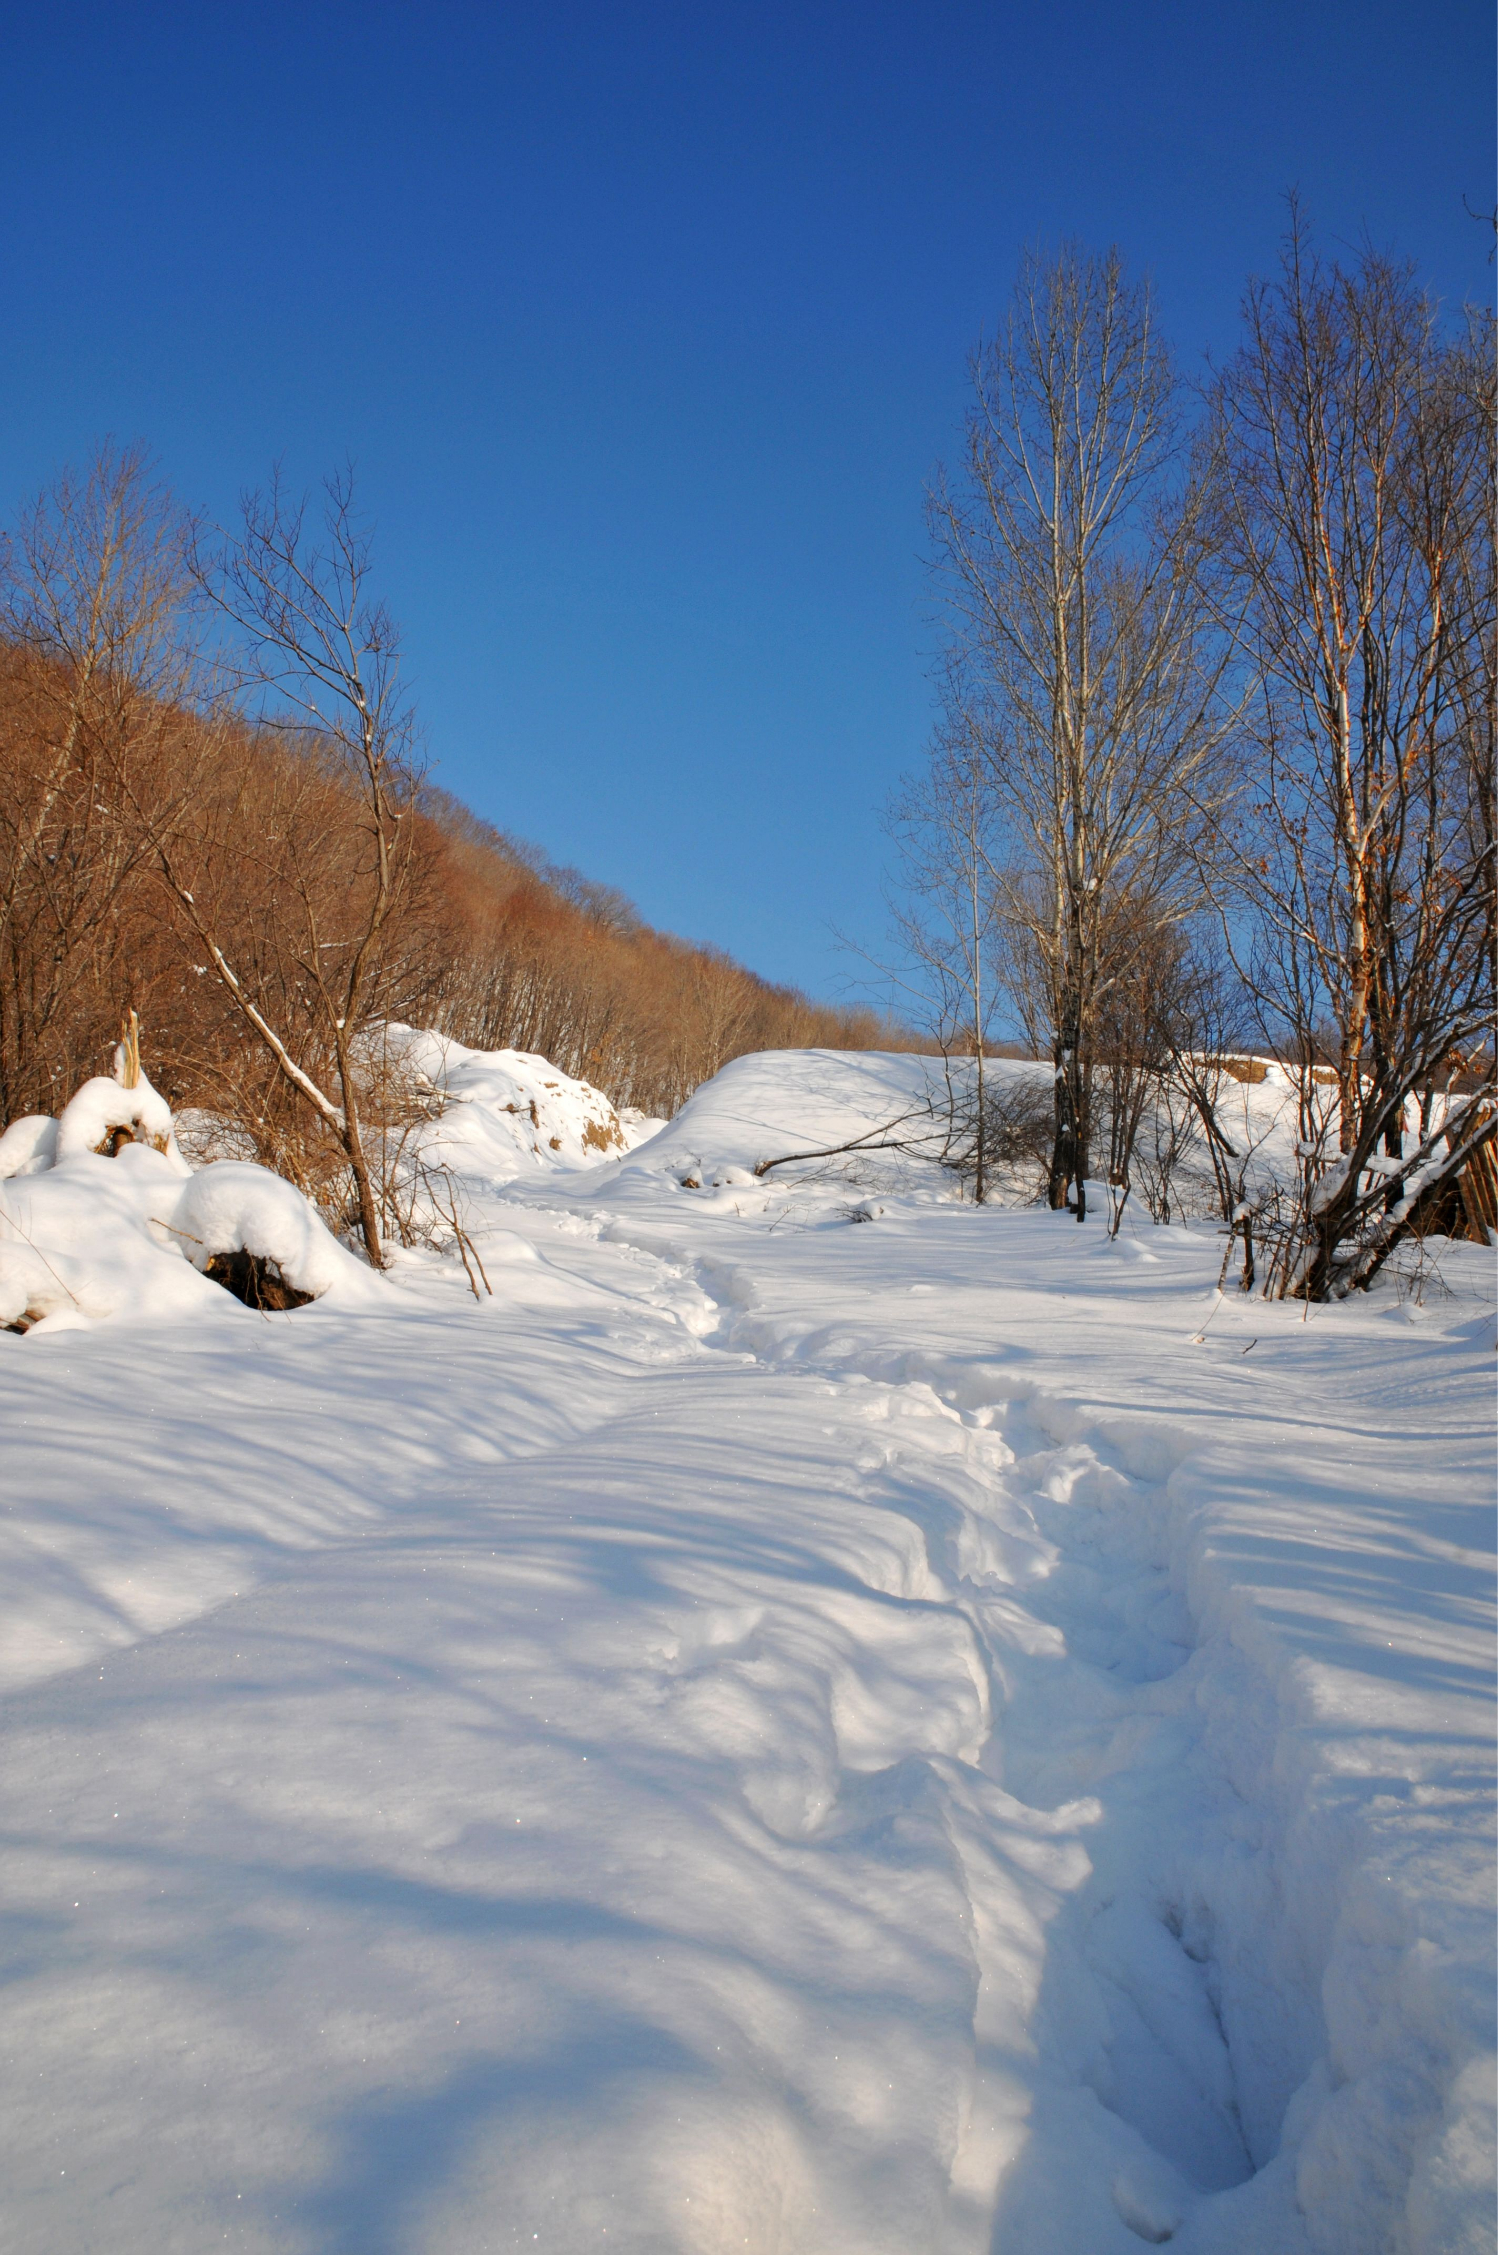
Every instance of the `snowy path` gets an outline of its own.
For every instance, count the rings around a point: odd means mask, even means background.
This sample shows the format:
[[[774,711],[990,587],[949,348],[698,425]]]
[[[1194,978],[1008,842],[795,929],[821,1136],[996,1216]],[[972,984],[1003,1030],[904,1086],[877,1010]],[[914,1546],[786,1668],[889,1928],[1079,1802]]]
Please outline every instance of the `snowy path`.
[[[418,1274],[391,1317],[309,1312],[195,1337],[73,1333],[21,1344],[2,1363],[12,1606],[2,1842],[7,1992],[0,2237],[10,2247],[1049,2248],[1387,2246],[1416,2150],[1439,2225],[1453,2151],[1430,2114],[1484,2000],[1445,1997],[1473,1963],[1459,1864],[1483,1844],[1481,1566],[1460,1550],[1482,1500],[1481,1435],[1464,1344],[1414,1337],[1404,1391],[1377,1384],[1355,1327],[1244,1348],[1229,1311],[1193,1362],[1181,1350],[1212,1248],[1166,1235],[1148,1260],[1056,1251],[1039,1220],[921,1212],[866,1228],[749,1229],[728,1205],[621,1184],[617,1198],[493,1203],[483,1241],[499,1298],[482,1312]],[[1394,1522],[1439,1451],[1449,1521]],[[1380,1485],[1391,1503],[1377,1554],[1346,1517]],[[1372,1840],[1381,1893],[1359,1896]]]

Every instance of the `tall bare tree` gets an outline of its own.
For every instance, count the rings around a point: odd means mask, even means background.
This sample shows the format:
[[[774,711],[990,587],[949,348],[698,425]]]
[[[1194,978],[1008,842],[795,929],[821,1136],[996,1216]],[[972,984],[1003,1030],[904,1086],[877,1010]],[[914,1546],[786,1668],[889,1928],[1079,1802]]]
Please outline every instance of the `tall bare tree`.
[[[999,835],[998,902],[1022,981],[1038,982],[1055,1070],[1055,1130],[1049,1202],[1086,1212],[1091,1065],[1099,1004],[1107,988],[1138,970],[1137,951],[1109,945],[1109,935],[1136,934],[1139,944],[1191,909],[1191,794],[1211,800],[1208,772],[1223,735],[1215,697],[1221,668],[1197,593],[1198,491],[1183,470],[1177,385],[1147,284],[1131,283],[1116,251],[1098,258],[1070,245],[1052,259],[1026,257],[1000,334],[973,356],[974,396],[961,472],[932,493],[929,516],[947,601],[950,700],[983,743]]]
[[[275,479],[266,493],[246,497],[241,532],[196,547],[193,568],[199,585],[231,631],[221,659],[231,688],[261,734],[283,747],[278,795],[259,825],[262,854],[274,862],[279,914],[275,934],[247,936],[254,963],[230,940],[233,880],[215,869],[213,824],[233,801],[208,783],[151,826],[161,873],[234,1004],[291,1089],[336,1141],[350,1172],[362,1235],[372,1264],[384,1265],[379,1199],[361,1115],[371,1066],[370,1038],[399,911],[409,892],[416,848],[412,711],[399,679],[400,639],[387,609],[370,591],[370,536],[357,514],[350,473],[328,479],[317,519]],[[310,1007],[313,1041],[306,1048],[272,998],[293,996]],[[271,980],[260,957],[267,946],[281,959]]]
[[[1491,328],[1449,333],[1407,267],[1369,252],[1349,267],[1318,260],[1295,214],[1278,277],[1250,288],[1243,345],[1215,386],[1215,536],[1226,577],[1227,610],[1250,691],[1242,739],[1253,784],[1238,798],[1217,866],[1234,877],[1227,926],[1268,1032],[1299,1065],[1308,1089],[1324,1058],[1337,1080],[1328,1140],[1306,1136],[1297,1236],[1274,1273],[1278,1288],[1317,1298],[1370,1280],[1410,1213],[1406,1173],[1464,1164],[1491,1094],[1494,918],[1493,745],[1493,388]],[[1485,1057],[1464,1100],[1434,1121],[1430,1091]],[[1243,911],[1251,914],[1255,947],[1242,947]]]

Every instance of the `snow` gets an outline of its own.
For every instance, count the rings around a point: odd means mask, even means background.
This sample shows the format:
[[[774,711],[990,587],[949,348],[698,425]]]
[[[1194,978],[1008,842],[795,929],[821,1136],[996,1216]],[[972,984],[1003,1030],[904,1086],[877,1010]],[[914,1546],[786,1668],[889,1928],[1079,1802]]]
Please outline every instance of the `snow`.
[[[55,1118],[42,1115],[28,1115],[17,1118],[0,1135],[0,1180],[40,1172],[52,1166],[56,1161],[58,1124]]]
[[[213,1256],[240,1250],[275,1263],[286,1283],[313,1298],[368,1304],[377,1303],[380,1290],[369,1270],[334,1239],[310,1202],[291,1185],[253,1163],[224,1160],[205,1167],[185,1184],[168,1226],[196,1268],[205,1269]]]
[[[439,1131],[422,1139],[423,1153],[435,1164],[446,1164],[494,1184],[560,1168],[574,1169],[626,1150],[631,1142],[657,1125],[635,1112],[630,1132],[607,1098],[589,1084],[566,1075],[539,1055],[511,1050],[479,1053],[447,1037],[395,1025],[389,1030],[405,1061],[441,1099],[444,1108]]]
[[[247,1320],[249,1312],[200,1272],[216,1254],[240,1250],[275,1261],[287,1283],[315,1299],[330,1295],[345,1305],[380,1297],[370,1271],[334,1239],[307,1199],[286,1181],[251,1163],[221,1160],[193,1173],[175,1145],[170,1112],[152,1090],[158,1110],[140,1103],[141,1090],[117,1090],[118,1106],[89,1082],[57,1122],[56,1158],[49,1166],[39,1123],[23,1120],[27,1158],[0,1187],[0,1325],[24,1324],[38,1333],[115,1322]],[[71,1121],[92,1128],[131,1107],[127,1118],[150,1125],[161,1144],[133,1140],[111,1158],[65,1135]]]
[[[1210,1228],[1130,1228],[958,1204],[934,1165],[889,1149],[753,1174],[762,1160],[877,1135],[925,1097],[921,1061],[815,1052],[741,1059],[632,1150],[583,1142],[604,1101],[533,1059],[448,1049],[439,1143],[495,1294],[475,1303],[456,1264],[422,1253],[286,1316],[247,1312],[152,1231],[168,1187],[241,1235],[285,1221],[234,1185],[261,1172],[220,1161],[184,1184],[145,1146],[7,1182],[50,1251],[46,1195],[104,1210],[138,1279],[130,1316],[0,1338],[9,1499],[1,1522],[10,1943],[0,2236],[9,2247],[1472,2249],[1492,2247],[1492,1261],[1452,1245],[1419,1305],[1407,1281],[1328,1310],[1215,1297],[1222,1242]]]
[[[109,1076],[97,1076],[85,1081],[58,1118],[55,1153],[58,1163],[98,1150],[111,1131],[122,1128],[146,1145],[166,1150],[172,1131],[172,1114],[165,1100],[145,1078],[129,1089]]]

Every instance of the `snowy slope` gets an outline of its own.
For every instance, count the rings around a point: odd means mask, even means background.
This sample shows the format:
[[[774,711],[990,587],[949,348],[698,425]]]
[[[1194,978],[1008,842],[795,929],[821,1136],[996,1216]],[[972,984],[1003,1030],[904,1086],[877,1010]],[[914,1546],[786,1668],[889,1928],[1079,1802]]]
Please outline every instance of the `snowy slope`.
[[[752,1176],[763,1157],[845,1141],[920,1101],[920,1061],[819,1054],[740,1060],[635,1151],[525,1157],[508,1113],[561,1075],[472,1056],[447,1133],[496,1298],[477,1306],[453,1266],[413,1256],[365,1302],[206,1326],[183,1316],[0,1340],[0,1412],[7,1438],[4,1894],[11,1920],[0,2239],[21,2247],[1483,2248],[1491,2245],[1491,1266],[1471,1248],[1445,1256],[1448,1296],[1300,1312],[1211,1298],[1221,1248],[1209,1232],[1139,1230],[1110,1249],[1096,1224],[957,1206],[934,1166],[898,1153]]]
[[[761,1054],[733,1060],[630,1160],[630,1175],[695,1175],[711,1188],[714,1175],[751,1173],[759,1165],[804,1149],[826,1150],[861,1141],[863,1169],[900,1167],[909,1180],[942,1187],[939,1173],[903,1161],[898,1144],[941,1146],[931,1107],[940,1086],[940,1062],[907,1055],[812,1050]]]

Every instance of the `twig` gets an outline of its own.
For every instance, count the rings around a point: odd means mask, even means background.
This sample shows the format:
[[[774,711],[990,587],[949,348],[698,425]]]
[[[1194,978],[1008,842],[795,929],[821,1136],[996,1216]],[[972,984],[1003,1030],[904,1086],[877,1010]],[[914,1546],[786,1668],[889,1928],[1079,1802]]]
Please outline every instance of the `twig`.
[[[160,1218],[148,1217],[151,1223],[181,1237],[188,1239],[192,1243],[203,1246],[205,1242],[175,1225],[166,1222]]]
[[[79,1311],[83,1313],[81,1304],[64,1279],[57,1271],[46,1255],[16,1218],[8,1213],[0,1213],[0,1217],[18,1232],[23,1239],[38,1256]]]

